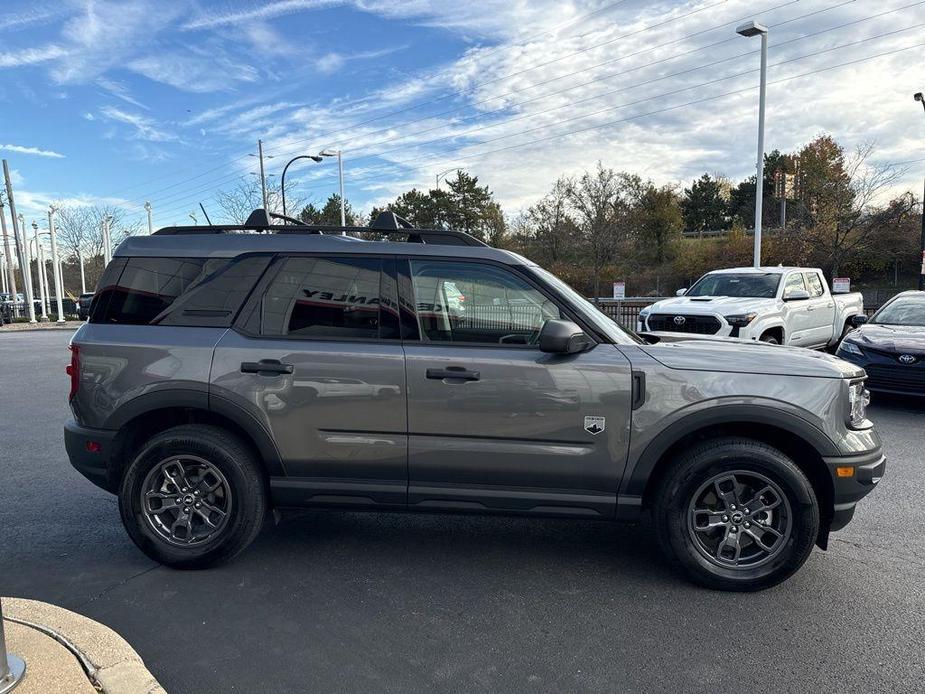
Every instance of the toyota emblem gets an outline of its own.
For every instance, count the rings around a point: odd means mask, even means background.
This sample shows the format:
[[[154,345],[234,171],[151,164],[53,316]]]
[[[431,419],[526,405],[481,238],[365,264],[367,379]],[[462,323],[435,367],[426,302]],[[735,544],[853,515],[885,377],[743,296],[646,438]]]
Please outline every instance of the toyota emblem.
[[[909,365],[915,363],[917,359],[915,355],[909,354],[903,354],[898,357],[898,359],[901,363]]]
[[[685,324],[687,319],[683,316],[675,316],[673,319],[674,324],[680,326]]]

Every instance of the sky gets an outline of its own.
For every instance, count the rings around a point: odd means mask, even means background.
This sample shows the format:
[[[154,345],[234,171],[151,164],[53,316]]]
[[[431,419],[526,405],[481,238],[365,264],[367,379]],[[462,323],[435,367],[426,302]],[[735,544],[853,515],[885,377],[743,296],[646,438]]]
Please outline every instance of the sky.
[[[368,210],[413,187],[428,189],[440,172],[464,168],[490,187],[509,214],[536,202],[560,175],[574,175],[597,165],[635,172],[658,183],[685,186],[705,171],[741,179],[755,171],[760,40],[736,35],[735,26],[753,18],[769,26],[766,150],[792,151],[822,132],[831,133],[848,148],[873,144],[873,164],[897,164],[904,172],[898,188],[920,191],[925,165],[925,112],[911,95],[925,89],[925,0],[265,0],[128,0],[124,2],[7,0],[0,10],[0,154],[12,167],[18,212],[41,221],[48,204],[119,204],[130,218],[144,219],[143,202],[151,201],[155,226],[186,222],[201,202],[216,222],[222,218],[214,196],[257,172],[257,139],[263,139],[268,174],[278,175],[290,157],[330,149],[343,150],[346,196],[356,208]],[[287,194],[320,203],[338,188],[336,161],[294,163],[287,175]]]

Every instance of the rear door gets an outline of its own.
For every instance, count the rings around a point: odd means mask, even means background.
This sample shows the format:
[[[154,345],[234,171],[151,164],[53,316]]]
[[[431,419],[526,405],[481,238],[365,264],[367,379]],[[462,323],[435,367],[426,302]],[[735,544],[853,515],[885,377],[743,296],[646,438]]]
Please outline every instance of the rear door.
[[[809,311],[807,345],[813,347],[824,346],[832,339],[834,327],[835,305],[832,296],[827,293],[821,277],[817,271],[805,272],[805,281],[810,297],[807,303]]]
[[[234,328],[225,334],[215,350],[210,397],[247,410],[269,431],[279,451],[287,477],[270,481],[275,503],[298,505],[328,504],[405,506],[407,477],[407,429],[405,370],[398,324],[394,260],[354,255],[295,255],[277,258],[248,302]]]
[[[611,344],[599,344],[585,353],[570,355],[545,354],[538,349],[539,330],[547,319],[572,318],[557,300],[528,277],[500,264],[442,259],[418,258],[398,265],[403,309],[412,318],[404,339],[408,385],[409,447],[409,506],[415,508],[483,509],[610,516],[614,512],[616,493],[625,463],[631,407],[631,375],[629,361]]]

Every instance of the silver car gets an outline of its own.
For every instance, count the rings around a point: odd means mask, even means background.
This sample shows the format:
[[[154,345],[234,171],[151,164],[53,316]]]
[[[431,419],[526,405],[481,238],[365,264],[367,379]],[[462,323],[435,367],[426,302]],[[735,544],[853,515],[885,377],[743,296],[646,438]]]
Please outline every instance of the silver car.
[[[560,280],[520,255],[491,248],[464,233],[408,229],[386,223],[347,231],[292,225],[274,227],[260,210],[243,226],[169,228],[123,241],[101,280],[89,320],[71,340],[71,405],[74,418],[64,429],[71,463],[92,482],[118,495],[127,533],[148,556],[175,567],[199,567],[230,559],[254,540],[270,508],[304,507],[521,514],[629,521],[650,513],[667,556],[693,581],[718,589],[756,590],[782,582],[803,564],[815,543],[825,549],[829,534],[849,522],[857,502],[874,488],[886,467],[878,437],[867,417],[863,370],[832,356],[795,348],[722,340],[643,338],[616,325]],[[389,241],[361,241],[372,232]]]

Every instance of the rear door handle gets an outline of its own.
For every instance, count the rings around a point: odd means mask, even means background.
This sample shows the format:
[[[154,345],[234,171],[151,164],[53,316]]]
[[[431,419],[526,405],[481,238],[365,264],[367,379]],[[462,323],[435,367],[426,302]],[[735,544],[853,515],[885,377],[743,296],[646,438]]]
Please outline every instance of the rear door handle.
[[[240,369],[242,373],[254,373],[262,375],[272,375],[289,374],[293,373],[293,365],[281,363],[279,360],[270,360],[268,359],[257,362],[242,362]]]
[[[441,380],[448,379],[470,381],[478,381],[480,378],[480,372],[457,366],[450,366],[442,369],[438,368],[430,368],[426,370],[426,377],[429,379]]]

